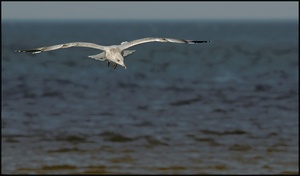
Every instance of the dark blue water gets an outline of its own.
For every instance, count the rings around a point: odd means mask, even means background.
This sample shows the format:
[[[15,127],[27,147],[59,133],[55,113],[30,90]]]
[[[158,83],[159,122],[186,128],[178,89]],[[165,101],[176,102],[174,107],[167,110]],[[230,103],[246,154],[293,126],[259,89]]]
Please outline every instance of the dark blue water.
[[[47,22],[20,22],[4,21],[2,28],[2,173],[117,173],[138,174],[146,173],[165,174],[221,174],[245,173],[268,174],[299,173],[298,167],[299,163],[298,76],[298,23],[291,21],[202,21],[175,22],[152,21],[144,22],[139,21]],[[119,67],[115,70],[105,62],[97,61],[86,57],[100,52],[96,50],[87,48],[70,48],[33,55],[29,53],[15,53],[15,49],[26,49],[76,41],[93,42],[102,45],[118,44],[143,37],[163,37],[198,40],[212,40],[212,43],[189,45],[169,43],[149,43],[133,47],[137,52],[125,58],[126,69]]]

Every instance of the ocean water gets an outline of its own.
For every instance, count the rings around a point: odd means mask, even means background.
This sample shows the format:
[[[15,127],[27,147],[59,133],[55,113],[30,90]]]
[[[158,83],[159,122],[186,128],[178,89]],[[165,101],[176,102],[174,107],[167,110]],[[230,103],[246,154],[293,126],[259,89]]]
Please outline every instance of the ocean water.
[[[298,88],[299,81],[298,21],[145,21],[115,21],[31,22],[3,21],[2,26],[2,105],[1,109],[2,127],[2,163],[1,172],[7,174],[53,174],[62,173],[75,174],[98,173],[139,174],[299,174],[299,117]],[[36,54],[13,52],[18,49],[26,49],[76,41],[92,42],[103,45],[115,44],[144,37],[158,37],[214,41],[210,43],[190,45],[169,43],[148,43],[132,47],[138,51],[125,58],[126,69],[119,67],[115,70],[105,62],[97,61],[86,57],[100,52],[96,50],[87,48],[70,48]]]

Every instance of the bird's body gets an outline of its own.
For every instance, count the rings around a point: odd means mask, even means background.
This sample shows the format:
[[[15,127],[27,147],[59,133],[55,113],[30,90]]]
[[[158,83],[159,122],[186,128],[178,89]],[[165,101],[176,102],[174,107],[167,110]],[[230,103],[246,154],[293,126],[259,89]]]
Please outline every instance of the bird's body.
[[[27,50],[16,50],[16,52],[30,52],[34,54],[40,53],[45,51],[49,51],[66,48],[75,47],[85,47],[97,49],[104,51],[99,54],[95,55],[88,56],[91,58],[93,58],[100,61],[104,61],[107,60],[109,65],[110,61],[114,63],[113,67],[116,68],[117,64],[123,66],[126,70],[126,67],[124,63],[124,57],[133,53],[136,50],[126,50],[126,49],[143,43],[152,42],[163,42],[182,43],[191,44],[212,42],[210,41],[204,41],[184,40],[180,39],[162,38],[155,38],[151,37],[153,38],[144,38],[135,40],[128,42],[123,42],[119,45],[104,46],[92,43],[84,42],[74,42],[68,43],[49,46],[43,47]]]

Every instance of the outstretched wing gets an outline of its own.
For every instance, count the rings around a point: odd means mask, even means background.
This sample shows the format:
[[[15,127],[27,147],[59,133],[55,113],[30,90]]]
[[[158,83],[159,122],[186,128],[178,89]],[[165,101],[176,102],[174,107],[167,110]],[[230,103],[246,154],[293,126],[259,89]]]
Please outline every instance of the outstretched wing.
[[[139,39],[128,42],[124,42],[118,47],[122,50],[126,49],[130,47],[144,43],[151,42],[163,42],[180,43],[192,44],[199,43],[203,43],[212,42],[210,41],[204,41],[188,40],[180,39],[164,38],[141,38],[143,39]]]
[[[16,50],[16,52],[32,52],[32,54],[35,54],[40,53],[46,51],[50,51],[60,49],[74,47],[85,47],[97,49],[101,50],[105,50],[105,46],[98,45],[93,43],[81,42],[72,42],[70,43],[61,44],[55,45],[42,47],[28,50]]]

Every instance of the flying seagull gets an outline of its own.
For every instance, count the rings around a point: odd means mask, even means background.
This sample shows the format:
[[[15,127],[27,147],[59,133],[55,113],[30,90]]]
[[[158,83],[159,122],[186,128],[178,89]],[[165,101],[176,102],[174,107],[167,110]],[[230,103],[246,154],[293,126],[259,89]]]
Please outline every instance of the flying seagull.
[[[30,52],[33,54],[37,54],[45,51],[49,51],[66,48],[75,47],[84,47],[98,49],[104,51],[99,54],[88,56],[89,57],[100,61],[104,61],[107,60],[108,62],[108,67],[110,63],[110,62],[114,62],[113,66],[114,70],[117,66],[117,64],[124,67],[126,70],[126,67],[124,63],[124,59],[123,57],[127,56],[136,51],[134,50],[126,50],[126,49],[143,43],[152,42],[162,42],[181,43],[190,44],[203,43],[212,42],[210,41],[205,41],[185,40],[181,39],[163,38],[158,38],[150,37],[148,38],[144,38],[135,40],[128,42],[127,41],[123,42],[119,45],[104,46],[92,43],[84,42],[74,42],[43,47],[31,49],[29,50],[16,50],[16,52]]]

